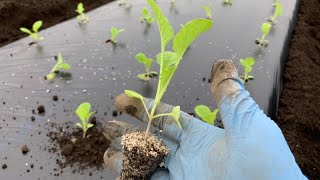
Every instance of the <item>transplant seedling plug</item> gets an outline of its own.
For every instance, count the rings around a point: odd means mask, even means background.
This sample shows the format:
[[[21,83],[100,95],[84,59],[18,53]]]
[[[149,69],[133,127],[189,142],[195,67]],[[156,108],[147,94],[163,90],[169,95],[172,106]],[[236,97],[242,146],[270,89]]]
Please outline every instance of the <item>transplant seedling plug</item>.
[[[82,23],[86,23],[89,22],[89,19],[84,12],[85,10],[84,6],[82,2],[80,2],[79,4],[78,2],[77,9],[75,10],[78,14],[77,18],[78,22]]]
[[[85,103],[80,104],[76,110],[76,114],[77,114],[81,122],[82,123],[76,123],[77,126],[83,130],[83,138],[85,138],[87,130],[95,125],[90,123],[89,122],[89,121],[92,115],[96,113],[95,111],[91,112],[90,113],[91,108],[91,104],[87,102],[83,102]]]
[[[269,43],[268,39],[267,41],[266,38],[266,37],[270,32],[272,25],[270,22],[266,22],[261,25],[261,30],[263,34],[261,38],[260,39],[256,39],[255,42],[257,45],[261,47],[262,46],[267,47]]]
[[[244,74],[241,76],[240,77],[243,83],[249,82],[247,81],[250,80],[254,79],[255,78],[251,75],[248,74],[252,71],[252,67],[255,63],[255,62],[254,58],[250,57],[249,57],[245,59],[240,59],[240,62],[242,66],[244,69]]]
[[[147,8],[143,8],[141,11],[141,15],[140,20],[142,22],[147,22],[147,24],[152,24],[154,21],[154,19],[152,15],[148,10]]]
[[[41,27],[43,23],[40,19],[39,21],[37,21],[33,24],[32,29],[32,31],[24,27],[21,27],[20,30],[21,31],[25,33],[29,34],[29,35],[34,41],[34,43],[38,43],[40,41],[44,39],[44,37],[39,37],[38,32]]]
[[[110,39],[105,42],[109,43],[107,42],[113,42],[111,43],[115,44],[117,43],[116,39],[120,33],[124,32],[126,30],[124,29],[118,29],[114,27],[113,26],[110,30],[111,34],[111,39]]]
[[[276,24],[276,20],[281,14],[282,16],[283,11],[282,10],[282,4],[279,3],[279,1],[277,1],[273,4],[275,8],[274,14],[269,18],[268,19],[269,22],[273,24]]]
[[[215,109],[212,113],[209,107],[204,105],[199,105],[195,107],[195,111],[198,116],[201,117],[202,120],[207,123],[211,125],[214,125],[214,123],[216,119],[217,114],[219,111],[219,109]]]
[[[59,72],[59,71],[64,70],[69,70],[71,68],[70,64],[64,63],[63,58],[61,53],[59,53],[57,58],[57,62],[50,72],[50,73],[45,76],[45,79],[48,80],[54,80],[56,76]]]
[[[140,74],[139,73],[138,78],[142,80],[146,80],[146,81],[153,77],[158,75],[158,73],[154,71],[150,71],[150,68],[152,64],[155,61],[151,58],[148,58],[145,54],[141,53],[138,53],[135,57],[136,60],[140,63],[144,64],[146,72],[147,73]]]

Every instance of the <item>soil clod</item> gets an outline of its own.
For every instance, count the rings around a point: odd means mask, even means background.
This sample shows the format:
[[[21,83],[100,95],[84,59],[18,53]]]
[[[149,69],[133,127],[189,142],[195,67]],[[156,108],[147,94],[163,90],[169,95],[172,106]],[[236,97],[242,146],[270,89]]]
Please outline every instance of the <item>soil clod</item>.
[[[28,146],[29,145],[23,145],[21,148],[21,150],[23,154],[27,154],[30,150]]]
[[[2,166],[2,169],[6,169],[7,167],[6,163],[5,165],[4,163]]]
[[[44,114],[45,112],[45,107],[42,105],[40,105],[40,107],[39,105],[37,109],[38,113],[39,114]]]
[[[53,101],[58,101],[58,97],[59,96],[55,95],[52,97]]]

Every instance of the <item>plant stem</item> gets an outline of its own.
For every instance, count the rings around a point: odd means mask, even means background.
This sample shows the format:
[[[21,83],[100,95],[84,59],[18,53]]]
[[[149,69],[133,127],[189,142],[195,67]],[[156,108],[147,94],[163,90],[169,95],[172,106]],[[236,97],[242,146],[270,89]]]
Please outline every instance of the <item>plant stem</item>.
[[[266,35],[267,34],[263,34],[263,35],[260,41],[259,46],[262,46],[263,41],[264,42]]]
[[[84,130],[83,137],[84,139],[86,136],[86,130]]]

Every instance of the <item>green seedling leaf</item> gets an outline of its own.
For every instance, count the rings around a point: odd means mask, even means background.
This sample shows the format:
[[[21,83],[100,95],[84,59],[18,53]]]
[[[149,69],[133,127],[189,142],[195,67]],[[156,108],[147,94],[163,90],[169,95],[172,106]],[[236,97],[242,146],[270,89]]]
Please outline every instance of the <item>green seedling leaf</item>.
[[[277,17],[281,15],[282,15],[283,11],[282,10],[282,3],[281,5],[278,1],[278,4],[277,2],[275,8],[276,6],[275,15]]]
[[[21,31],[30,35],[33,33],[28,29],[23,27],[19,29],[21,30],[19,31]]]
[[[181,130],[182,127],[179,120],[181,112],[180,110],[180,106],[175,106],[172,110],[171,114],[170,112],[171,115],[174,119],[178,125]]]
[[[148,58],[145,54],[141,53],[138,53],[135,57],[138,62],[144,64],[147,72],[147,74],[150,70],[151,64],[155,61],[151,58]]]
[[[212,27],[212,21],[205,19],[197,19],[189,22],[178,32],[174,38],[173,43],[173,48],[172,48],[178,56],[180,60],[181,58],[182,60],[183,55],[192,42],[202,33],[208,30]]]
[[[125,94],[130,97],[138,98],[139,99],[142,101],[143,101],[143,96],[136,92],[131,90],[125,90]]]
[[[79,15],[83,14],[85,9],[84,10],[84,6],[82,2],[81,2],[79,3],[78,3],[76,11]]]
[[[66,63],[61,64],[59,65],[60,67],[60,69],[68,70],[72,67],[68,64]]]
[[[271,29],[272,25],[271,23],[267,22],[265,23],[263,23],[261,27],[261,32],[262,30],[263,34],[268,35]]]
[[[202,8],[205,12],[207,17],[210,19],[214,18],[213,17],[213,15],[211,5],[205,5],[207,6],[202,6]]]
[[[216,118],[216,116],[219,111],[218,109],[217,109],[212,112],[211,112],[210,108],[204,105],[199,105],[195,107],[195,111],[198,116],[202,118],[201,119],[209,124],[214,125],[214,122]]]
[[[141,15],[143,16],[140,17],[140,21],[143,21],[141,22],[145,21],[149,24],[152,24],[154,21],[154,19],[152,15],[148,10],[147,8],[143,8],[141,11]]]
[[[84,12],[85,10],[84,6],[82,2],[80,2],[79,4],[78,2],[77,9],[75,10],[78,14],[77,18],[80,23],[86,23],[90,20],[89,19],[85,14]]]
[[[37,33],[41,26],[42,26],[43,22],[39,20],[40,21],[37,21],[34,23],[32,28],[35,33]]]
[[[114,27],[112,27],[110,31],[111,31],[111,41],[114,43],[116,43],[116,39],[119,34],[125,31],[125,29],[118,29]]]
[[[148,2],[152,9],[157,21],[160,33],[161,43],[161,49],[164,51],[167,44],[170,42],[174,35],[174,31],[168,19],[164,16],[162,11],[158,5],[152,0],[148,0]]]
[[[252,76],[248,74],[252,71],[252,67],[255,63],[255,61],[253,57],[247,57],[249,58],[241,59],[240,58],[240,63],[244,69],[245,70],[243,76],[242,74],[241,78],[244,83],[248,81],[249,80],[253,79],[253,76]]]
[[[64,63],[63,58],[61,53],[58,53],[57,60],[57,62],[50,72],[50,73],[46,75],[46,78],[47,80],[51,80],[55,79],[56,74],[54,73],[61,70],[69,70],[71,67],[71,65],[66,63]]]
[[[228,5],[232,5],[232,0],[224,0],[223,3],[223,4]]]
[[[81,121],[81,125],[80,123],[75,124],[83,130],[83,138],[84,138],[86,133],[89,128],[93,127],[93,124],[90,124],[89,121],[91,117],[95,112],[90,112],[91,108],[91,104],[87,102],[83,102],[85,103],[80,104],[76,110],[76,113]]]

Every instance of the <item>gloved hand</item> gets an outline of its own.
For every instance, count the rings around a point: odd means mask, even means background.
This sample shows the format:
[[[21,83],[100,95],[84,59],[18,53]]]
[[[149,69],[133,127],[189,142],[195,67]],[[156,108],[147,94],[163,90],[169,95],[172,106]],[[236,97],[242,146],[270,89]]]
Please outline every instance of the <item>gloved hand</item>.
[[[211,90],[220,110],[220,113],[225,129],[221,129],[203,122],[184,112],[181,112],[180,122],[182,126],[181,130],[171,117],[163,117],[153,120],[153,125],[162,130],[160,138],[170,150],[170,154],[165,160],[165,169],[157,170],[154,174],[151,179],[189,180],[193,180],[197,179],[201,180],[226,179],[249,180],[286,179],[290,180],[299,179],[307,179],[302,173],[293,156],[279,127],[268,117],[262,111],[244,88],[243,84],[239,79],[236,68],[231,60],[219,60],[214,65],[212,71],[212,77]],[[149,121],[142,105],[138,99],[134,98],[130,98],[124,94],[116,97],[116,106],[118,110],[128,113],[144,122]],[[131,125],[120,121],[110,121],[105,126],[105,136],[116,144],[120,143],[122,134],[142,129],[140,127]],[[120,147],[107,150],[104,157],[106,165],[120,174],[121,171],[122,156]],[[172,106],[165,104],[159,104],[156,114],[161,113],[171,112]],[[152,108],[153,100],[145,98],[145,102],[148,108]]]

